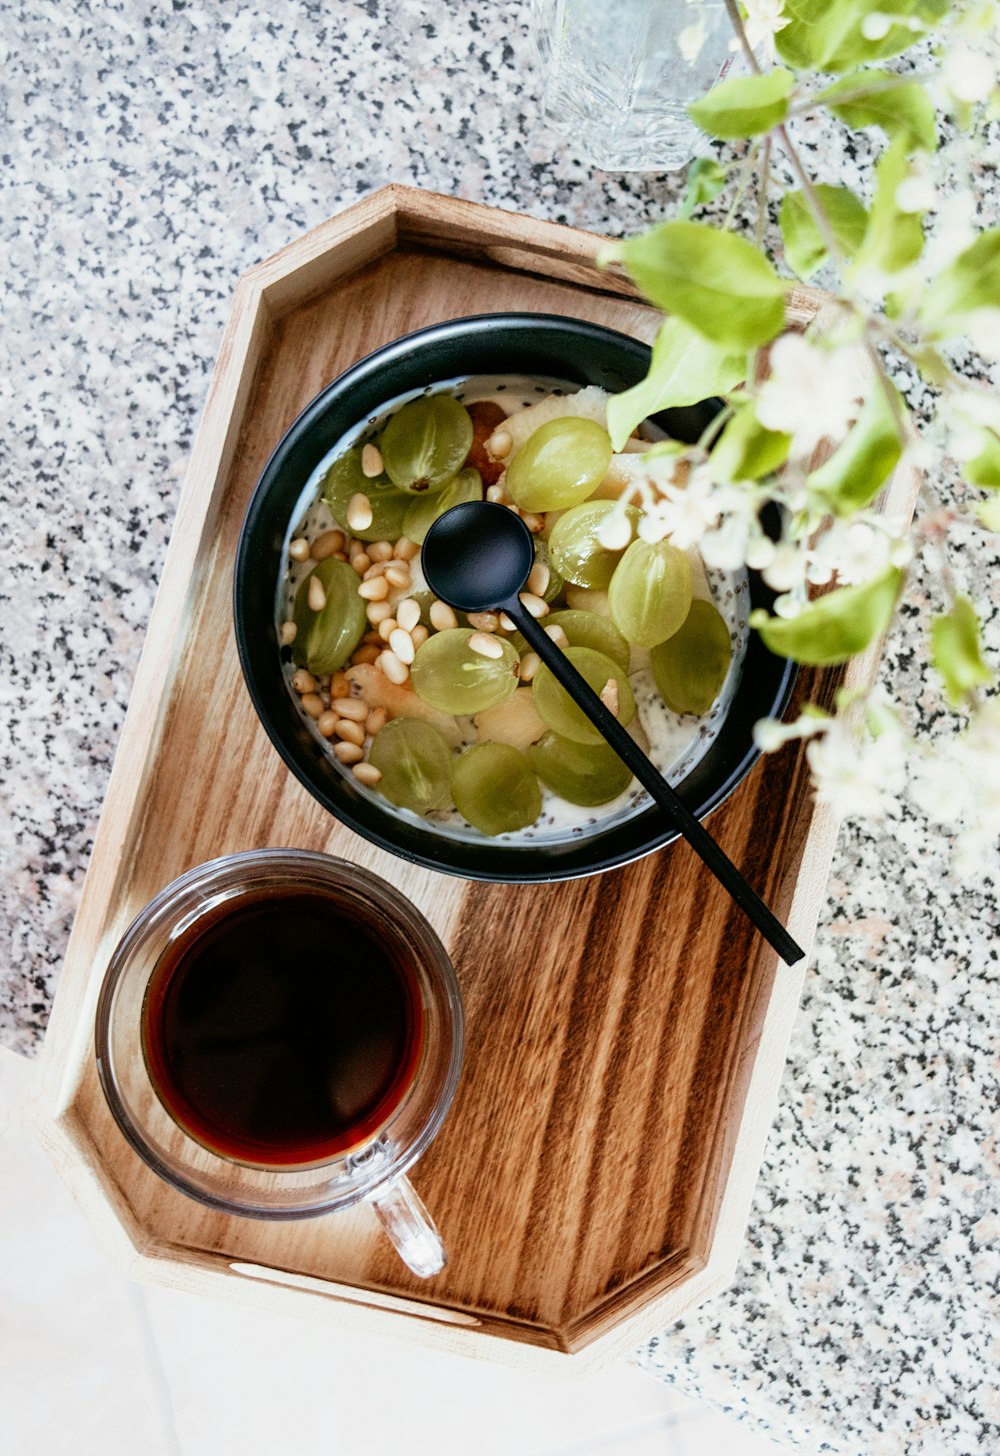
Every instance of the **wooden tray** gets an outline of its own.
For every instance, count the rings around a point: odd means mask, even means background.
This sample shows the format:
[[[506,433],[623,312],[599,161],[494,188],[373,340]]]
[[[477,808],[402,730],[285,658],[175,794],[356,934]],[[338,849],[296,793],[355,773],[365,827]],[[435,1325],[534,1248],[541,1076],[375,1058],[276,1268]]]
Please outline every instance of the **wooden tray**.
[[[601,877],[544,887],[474,885],[407,864],[374,848],[334,822],[289,775],[257,722],[242,682],[231,631],[231,567],[244,507],[270,451],[305,403],[355,359],[403,333],[449,317],[513,309],[581,316],[651,340],[659,321],[624,281],[593,270],[599,237],[431,194],[390,186],[306,235],[240,280],[191,464],[46,1042],[43,1132],[69,1182],[132,1275],[262,1303],[309,1305],[376,1327],[519,1363],[585,1368],[632,1346],[726,1285],[735,1266],[800,989],[802,968],[786,969],[683,844]],[[266,1224],[219,1215],[166,1188],[126,1146],[103,1103],[91,1051],[94,1004],[110,949],[144,901],[189,866],[239,849],[285,845],[327,850],[373,869],[410,896],[434,924],[453,956],[467,1007],[468,1049],[461,1087],[444,1129],[413,1175],[448,1243],[449,1265],[430,1282],[410,1276],[383,1239],[368,1208],[307,1222]],[[837,828],[811,801],[801,752],[762,762],[712,820],[713,832],[802,944],[811,942]],[[792,320],[805,325],[821,297],[804,291],[790,298]],[[818,684],[806,673],[799,694],[829,700],[839,677]],[[895,482],[893,509],[905,511],[912,482]]]

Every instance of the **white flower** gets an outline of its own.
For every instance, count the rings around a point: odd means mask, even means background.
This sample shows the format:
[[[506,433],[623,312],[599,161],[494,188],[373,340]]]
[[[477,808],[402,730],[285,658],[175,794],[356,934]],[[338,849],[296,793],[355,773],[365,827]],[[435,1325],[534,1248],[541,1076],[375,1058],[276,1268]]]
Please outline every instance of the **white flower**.
[[[760,59],[772,60],[775,53],[774,35],[790,23],[791,17],[784,15],[784,0],[744,0],[745,17],[744,29],[750,48],[755,51]],[[740,50],[739,40],[731,42],[731,49]]]
[[[813,345],[797,334],[786,334],[777,340],[770,350],[771,376],[759,387],[756,411],[758,419],[765,428],[792,434],[792,454],[807,455],[824,439],[836,441],[842,438],[859,412],[857,360],[850,348],[824,349]]]
[[[777,544],[771,561],[763,570],[764,579],[775,591],[788,592],[803,585],[806,579],[807,557],[805,551],[791,543],[783,541]]]
[[[672,543],[680,549],[685,549],[699,542],[707,529],[715,524],[720,514],[720,494],[712,482],[709,472],[703,468],[693,470],[684,485],[666,483],[661,486],[662,496],[648,506],[646,515],[640,524],[639,531],[643,539],[654,541],[669,535]]]
[[[803,714],[792,723],[784,723],[779,720],[768,718],[759,720],[755,723],[752,735],[756,747],[763,753],[774,752],[788,742],[800,738],[808,738],[826,730],[831,721],[826,713],[817,711],[809,714]]]
[[[988,55],[964,45],[951,46],[946,54],[942,72],[944,83],[951,96],[960,102],[973,103],[987,100],[998,83],[995,69]]]
[[[717,529],[706,532],[699,543],[702,557],[707,566],[726,571],[736,570],[745,563],[750,530],[747,519],[739,515],[730,515],[725,518]]]
[[[875,738],[853,733],[840,720],[834,720],[821,738],[813,739],[806,749],[817,801],[831,805],[840,815],[858,818],[874,819],[882,817],[904,785],[906,774],[906,755],[902,734],[888,731]]]

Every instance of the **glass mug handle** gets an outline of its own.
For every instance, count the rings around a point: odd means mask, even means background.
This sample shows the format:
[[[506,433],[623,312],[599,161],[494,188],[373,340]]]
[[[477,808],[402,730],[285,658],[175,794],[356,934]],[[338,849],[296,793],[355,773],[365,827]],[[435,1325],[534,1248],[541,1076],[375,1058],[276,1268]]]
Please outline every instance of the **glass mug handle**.
[[[400,1176],[371,1196],[369,1200],[387,1236],[402,1259],[416,1275],[425,1278],[440,1272],[446,1262],[446,1254],[443,1243],[436,1227],[421,1199],[405,1176]]]

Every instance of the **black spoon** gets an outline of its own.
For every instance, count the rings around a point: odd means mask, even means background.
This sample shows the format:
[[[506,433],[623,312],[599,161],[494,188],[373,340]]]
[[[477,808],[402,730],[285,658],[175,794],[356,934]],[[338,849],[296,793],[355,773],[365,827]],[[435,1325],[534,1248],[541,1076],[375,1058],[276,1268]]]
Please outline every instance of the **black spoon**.
[[[474,500],[446,510],[429,528],[422,547],[421,564],[428,585],[436,596],[461,612],[505,611],[530,645],[745,913],[787,964],[794,964],[805,954],[730,860],[572,664],[519,599],[535,560],[533,538],[522,520],[506,506]]]

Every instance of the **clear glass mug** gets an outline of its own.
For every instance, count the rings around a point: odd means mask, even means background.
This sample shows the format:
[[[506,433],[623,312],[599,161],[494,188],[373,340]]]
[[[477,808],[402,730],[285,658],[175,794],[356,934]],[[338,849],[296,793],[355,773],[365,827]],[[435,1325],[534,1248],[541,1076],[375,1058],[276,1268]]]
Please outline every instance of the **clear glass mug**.
[[[207,1205],[230,1214],[263,1219],[295,1219],[333,1212],[361,1201],[369,1201],[398,1253],[417,1276],[428,1277],[443,1268],[446,1256],[438,1230],[405,1175],[438,1132],[456,1089],[463,1053],[463,1009],[456,976],[439,938],[416,908],[388,884],[363,869],[322,854],[295,850],[261,850],[232,855],[194,868],[161,891],[136,917],[113,954],[100,993],[96,1018],[96,1057],[101,1084],[115,1121],[137,1154],[170,1186]],[[195,948],[210,945],[219,925],[232,928],[243,914],[255,944],[265,932],[252,917],[302,903],[326,906],[397,967],[409,1009],[406,1068],[355,1127],[338,1124],[338,1134],[301,1161],[292,1145],[237,1143],[210,1122],[219,1112],[213,1103],[207,1122],[192,1071],[191,1043],[171,1042],[156,1027],[181,1025],[177,1018],[198,1007],[198,975],[191,969]],[[249,1006],[257,1038],[273,993],[252,982],[254,994],[233,1003],[239,1016]],[[291,997],[297,989],[292,945],[289,966],[276,977],[279,996]],[[225,1015],[226,993],[213,988],[212,1014]],[[214,1054],[222,1041],[216,1029],[199,1036]],[[211,1063],[214,1089],[225,1063]],[[364,985],[348,971],[344,987]],[[241,1096],[234,1073],[231,1096]],[[237,1029],[229,1040],[236,1044],[245,1029]],[[289,1065],[294,1078],[302,1058]]]

